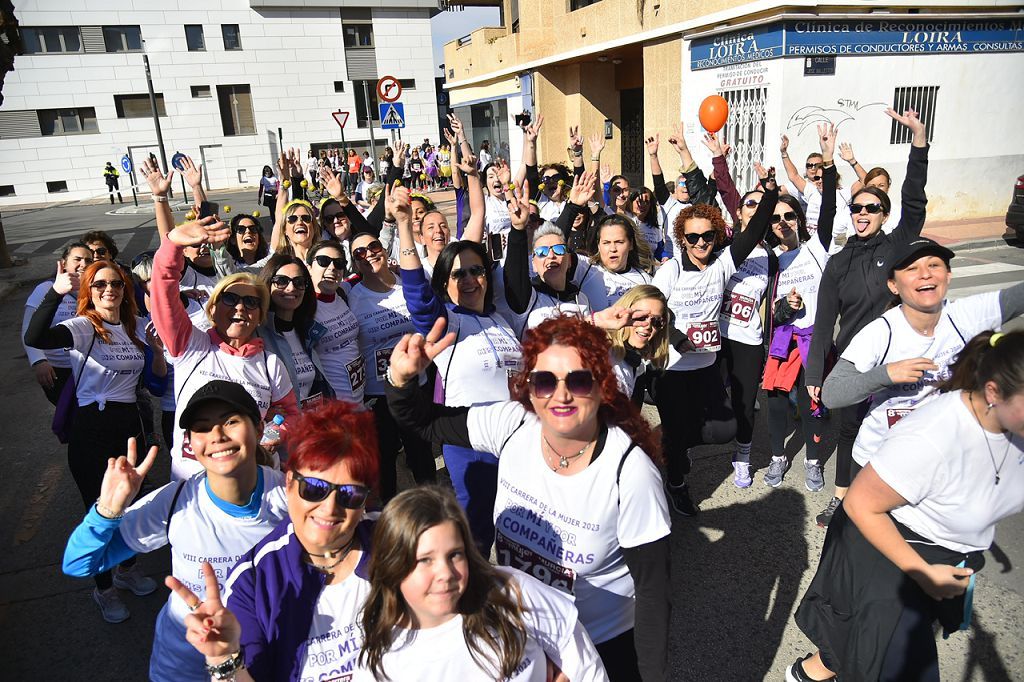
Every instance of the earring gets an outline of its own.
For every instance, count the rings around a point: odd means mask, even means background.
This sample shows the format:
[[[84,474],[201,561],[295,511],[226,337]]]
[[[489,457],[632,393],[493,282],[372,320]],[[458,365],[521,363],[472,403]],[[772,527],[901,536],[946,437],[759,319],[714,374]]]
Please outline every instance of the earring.
[[[990,411],[995,407],[995,403],[990,402],[988,403],[987,404],[987,408],[986,413],[988,413]]]

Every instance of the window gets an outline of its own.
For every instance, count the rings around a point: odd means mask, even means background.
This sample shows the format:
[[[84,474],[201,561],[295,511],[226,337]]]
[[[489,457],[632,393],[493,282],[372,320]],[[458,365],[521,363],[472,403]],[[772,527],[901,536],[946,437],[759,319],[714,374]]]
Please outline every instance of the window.
[[[103,34],[106,52],[129,52],[142,50],[142,45],[141,30],[139,26],[103,26]]]
[[[362,128],[368,128],[367,121],[366,100],[363,93],[363,84],[367,83],[370,102],[371,113],[373,121],[379,125],[379,108],[376,90],[376,81],[353,81],[353,88],[357,121],[357,127]]]
[[[345,92],[344,81],[334,81],[334,91],[342,93]]]
[[[239,25],[225,24],[221,26],[225,51],[226,50],[241,50],[242,48],[240,37]]]
[[[415,90],[416,86],[415,79],[400,79],[399,81],[403,91],[410,90]]]
[[[914,86],[916,87],[895,88],[893,109],[900,113],[913,108],[918,114],[921,121],[925,124],[929,143],[933,140],[933,127],[939,86]],[[911,142],[913,135],[909,129],[893,120],[891,124],[890,144],[905,144]]]
[[[29,27],[21,28],[21,34],[26,54],[63,53],[76,53],[82,51],[82,47],[80,33],[78,27]]]
[[[91,107],[86,108],[50,109],[37,111],[42,136],[51,136],[68,135],[98,132],[95,109]]]
[[[114,101],[118,118],[152,118],[152,108],[148,94],[131,94],[129,95],[114,95]],[[167,117],[165,108],[164,97],[162,93],[155,93],[158,116]]]
[[[373,47],[373,32],[371,23],[352,23],[346,22],[343,26],[344,44],[345,48]]]
[[[570,11],[574,11],[591,5],[595,4],[601,0],[570,0]]]
[[[0,197],[16,196],[15,189],[13,185],[0,185]]]
[[[211,98],[212,96],[211,87],[207,85],[199,85],[190,87],[192,98]]]
[[[205,51],[205,39],[202,25],[185,25],[184,27],[188,51]]]
[[[64,192],[68,191],[67,181],[46,181],[47,192],[51,193]]]
[[[241,85],[218,85],[217,89],[224,136],[249,135],[256,134],[255,120],[252,105],[251,90],[248,84]]]

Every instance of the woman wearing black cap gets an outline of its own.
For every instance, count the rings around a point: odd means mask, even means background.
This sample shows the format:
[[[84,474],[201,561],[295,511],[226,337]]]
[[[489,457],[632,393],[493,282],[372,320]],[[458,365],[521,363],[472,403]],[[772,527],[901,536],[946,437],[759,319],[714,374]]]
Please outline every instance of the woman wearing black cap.
[[[178,421],[205,472],[182,481],[169,483],[130,505],[157,456],[156,447],[138,464],[136,439],[129,439],[127,456],[109,459],[98,500],[69,538],[63,561],[64,573],[81,578],[104,571],[135,555],[171,545],[172,574],[203,599],[202,561],[210,561],[222,582],[235,561],[272,530],[287,514],[283,473],[258,464],[258,443],[263,425],[257,403],[240,384],[217,380],[209,382],[192,396]],[[173,592],[157,618],[149,675],[153,681],[209,680],[205,660],[185,639],[184,617],[195,607]]]

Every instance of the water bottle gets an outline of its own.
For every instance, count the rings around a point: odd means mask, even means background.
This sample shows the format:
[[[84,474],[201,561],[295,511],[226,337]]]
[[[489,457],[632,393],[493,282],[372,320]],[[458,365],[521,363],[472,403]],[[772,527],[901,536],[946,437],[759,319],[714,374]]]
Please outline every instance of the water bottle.
[[[272,446],[276,446],[279,442],[281,438],[281,427],[285,420],[284,416],[280,414],[276,414],[272,420],[266,424],[260,443],[263,447]]]

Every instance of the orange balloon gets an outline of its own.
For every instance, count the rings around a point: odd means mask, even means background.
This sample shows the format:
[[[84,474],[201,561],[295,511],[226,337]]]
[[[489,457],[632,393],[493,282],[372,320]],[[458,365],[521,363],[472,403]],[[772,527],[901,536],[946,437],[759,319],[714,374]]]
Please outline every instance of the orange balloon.
[[[699,108],[699,119],[703,127],[709,132],[714,133],[719,131],[726,123],[729,111],[728,103],[724,98],[718,95],[710,95],[704,99]]]

